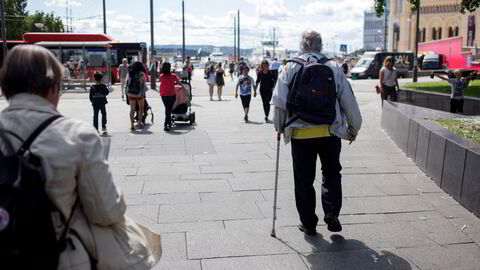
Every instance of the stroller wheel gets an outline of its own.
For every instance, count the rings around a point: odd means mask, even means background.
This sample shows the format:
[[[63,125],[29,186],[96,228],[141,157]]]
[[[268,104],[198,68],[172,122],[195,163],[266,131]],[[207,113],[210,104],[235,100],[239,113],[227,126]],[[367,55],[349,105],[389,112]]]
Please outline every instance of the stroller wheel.
[[[189,124],[192,125],[195,123],[195,113],[193,113],[189,115]]]

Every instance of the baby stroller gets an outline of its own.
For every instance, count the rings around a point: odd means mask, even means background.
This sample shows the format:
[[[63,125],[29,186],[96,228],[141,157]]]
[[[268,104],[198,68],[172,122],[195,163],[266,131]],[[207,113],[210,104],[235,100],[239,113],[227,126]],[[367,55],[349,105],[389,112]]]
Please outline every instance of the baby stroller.
[[[191,85],[182,79],[181,83],[175,86],[176,95],[176,99],[173,107],[172,114],[172,123],[175,123],[176,121],[189,122],[190,125],[194,125],[192,124],[195,123],[195,112],[192,112],[191,107],[192,95],[191,89]]]
[[[142,119],[142,123],[145,124],[148,116],[150,115],[151,119],[151,124],[155,123],[154,122],[154,116],[153,111],[151,107],[147,101],[146,97],[144,100],[144,113]],[[135,115],[134,119],[138,124],[139,122],[139,110],[138,103],[135,110]]]

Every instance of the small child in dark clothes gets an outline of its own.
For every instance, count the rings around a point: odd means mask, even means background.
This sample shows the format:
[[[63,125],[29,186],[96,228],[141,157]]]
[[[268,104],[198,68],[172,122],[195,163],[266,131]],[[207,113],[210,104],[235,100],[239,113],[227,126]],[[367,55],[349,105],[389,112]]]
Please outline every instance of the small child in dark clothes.
[[[107,117],[105,105],[108,103],[106,96],[109,94],[109,91],[105,84],[101,83],[103,75],[99,73],[94,73],[94,77],[96,84],[91,86],[90,91],[89,98],[92,104],[94,114],[93,119],[93,123],[94,127],[98,130],[98,114],[100,110],[102,117],[102,132],[106,132]]]

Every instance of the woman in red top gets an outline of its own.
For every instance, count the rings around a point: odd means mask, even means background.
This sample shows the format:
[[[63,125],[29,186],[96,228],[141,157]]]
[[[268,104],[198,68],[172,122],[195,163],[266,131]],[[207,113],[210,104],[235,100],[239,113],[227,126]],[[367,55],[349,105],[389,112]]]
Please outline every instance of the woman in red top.
[[[167,131],[171,129],[171,116],[172,108],[175,102],[175,84],[180,81],[177,75],[171,73],[171,64],[168,62],[164,62],[162,65],[160,77],[160,94],[165,107],[165,117],[164,130]]]

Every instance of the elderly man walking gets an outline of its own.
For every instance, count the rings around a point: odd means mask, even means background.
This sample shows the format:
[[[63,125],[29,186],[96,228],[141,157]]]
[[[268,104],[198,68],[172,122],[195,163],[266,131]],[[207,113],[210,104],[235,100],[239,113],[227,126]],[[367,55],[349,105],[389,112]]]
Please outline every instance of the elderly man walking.
[[[322,39],[320,33],[313,31],[307,31],[302,34],[300,46],[301,52],[299,57],[291,60],[280,70],[279,77],[272,98],[272,103],[275,107],[274,124],[276,131],[284,134],[285,143],[291,142],[294,176],[296,208],[299,214],[301,223],[298,228],[307,235],[316,235],[316,227],[319,219],[315,213],[316,203],[315,189],[313,185],[316,174],[316,162],[318,154],[322,165],[322,205],[324,212],[324,220],[329,231],[338,232],[342,230],[341,224],[338,218],[342,204],[341,169],[340,159],[341,145],[341,139],[348,140],[351,144],[355,139],[360,129],[362,120],[358,105],[350,85],[339,65],[327,58],[321,53],[322,47]]]

